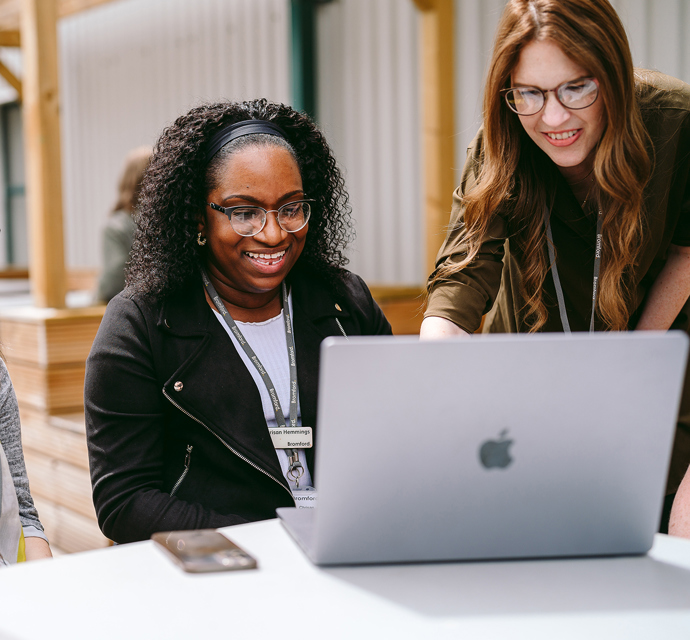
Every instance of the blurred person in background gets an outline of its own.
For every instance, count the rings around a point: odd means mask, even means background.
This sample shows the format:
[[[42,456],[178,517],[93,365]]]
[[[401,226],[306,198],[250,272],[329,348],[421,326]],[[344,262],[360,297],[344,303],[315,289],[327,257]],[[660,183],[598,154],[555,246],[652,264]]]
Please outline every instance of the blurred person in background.
[[[94,503],[103,533],[117,542],[143,541],[158,531],[219,527],[275,517],[276,507],[315,502],[314,442],[317,436],[316,406],[320,342],[328,336],[390,334],[392,329],[361,279],[345,269],[344,249],[351,236],[350,209],[342,177],[326,140],[309,117],[284,105],[258,101],[212,104],[193,109],[164,131],[156,146],[144,183],[126,288],[108,306],[86,365],[85,409]],[[280,436],[287,428],[299,433],[299,441],[288,442]]]
[[[449,231],[428,284],[429,298],[421,333],[423,339],[474,333],[486,313],[483,332],[550,332],[690,329],[690,86],[659,72],[634,70],[625,30],[608,0],[510,0],[500,20],[485,87],[482,128],[469,149],[460,187],[455,191]],[[673,496],[690,461],[690,381],[687,377],[673,452],[661,529],[667,526]]]
[[[151,147],[143,146],[133,150],[127,155],[118,188],[118,198],[108,217],[103,233],[103,263],[98,285],[97,294],[98,301],[107,303],[125,287],[125,267],[131,251],[134,232],[136,227],[134,216],[138,203],[143,177],[151,156]]]

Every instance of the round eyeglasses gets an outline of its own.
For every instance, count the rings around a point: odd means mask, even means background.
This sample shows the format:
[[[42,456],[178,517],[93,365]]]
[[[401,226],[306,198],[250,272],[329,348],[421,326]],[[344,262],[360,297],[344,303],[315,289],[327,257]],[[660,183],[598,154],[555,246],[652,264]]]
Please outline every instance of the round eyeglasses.
[[[289,233],[296,233],[305,227],[309,220],[311,212],[311,200],[306,199],[287,203],[276,210],[267,210],[261,207],[243,205],[228,207],[222,207],[213,203],[207,203],[212,209],[224,213],[228,218],[234,231],[242,236],[249,237],[254,236],[261,232],[265,226],[268,213],[274,213],[280,228]]]
[[[506,102],[510,109],[519,115],[524,116],[535,115],[543,109],[546,101],[546,94],[553,92],[559,103],[567,109],[575,110],[587,108],[595,102],[598,96],[598,85],[595,78],[589,77],[563,83],[554,89],[546,90],[531,86],[515,87],[501,90]]]

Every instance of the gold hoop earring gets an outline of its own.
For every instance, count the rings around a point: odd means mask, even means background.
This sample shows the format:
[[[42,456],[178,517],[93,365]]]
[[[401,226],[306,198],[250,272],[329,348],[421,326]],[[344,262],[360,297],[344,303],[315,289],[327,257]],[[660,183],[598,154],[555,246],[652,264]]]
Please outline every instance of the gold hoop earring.
[[[202,232],[200,232],[198,233],[197,242],[199,246],[203,246],[206,244],[207,240],[207,238],[206,237],[202,237]]]

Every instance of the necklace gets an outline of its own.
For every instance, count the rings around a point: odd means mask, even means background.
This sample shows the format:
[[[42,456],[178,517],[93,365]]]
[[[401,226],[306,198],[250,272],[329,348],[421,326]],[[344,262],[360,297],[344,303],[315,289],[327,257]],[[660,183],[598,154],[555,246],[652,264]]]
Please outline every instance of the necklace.
[[[595,181],[593,176],[588,190],[584,199],[581,204],[581,208],[584,210],[586,204],[592,192],[594,185]]]

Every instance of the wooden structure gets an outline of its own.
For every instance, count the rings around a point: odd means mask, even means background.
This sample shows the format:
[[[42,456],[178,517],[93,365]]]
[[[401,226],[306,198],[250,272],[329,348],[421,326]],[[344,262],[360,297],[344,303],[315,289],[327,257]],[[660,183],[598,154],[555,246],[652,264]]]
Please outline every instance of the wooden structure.
[[[21,37],[24,66],[24,77],[22,87],[25,136],[24,135],[28,197],[28,215],[30,227],[30,264],[32,291],[36,306],[58,308],[64,307],[66,290],[62,208],[62,182],[60,148],[58,68],[57,51],[57,7],[52,0],[23,0]]]
[[[392,287],[371,285],[370,288],[372,295],[390,322],[395,335],[413,335],[419,333],[425,304],[425,294],[423,289],[412,287]]]
[[[436,255],[444,238],[444,231],[448,223],[455,183],[453,167],[455,163],[454,138],[454,97],[453,0],[413,0],[422,13],[422,41],[421,45],[423,148],[423,156],[425,187],[426,273],[431,273],[434,268]]]

